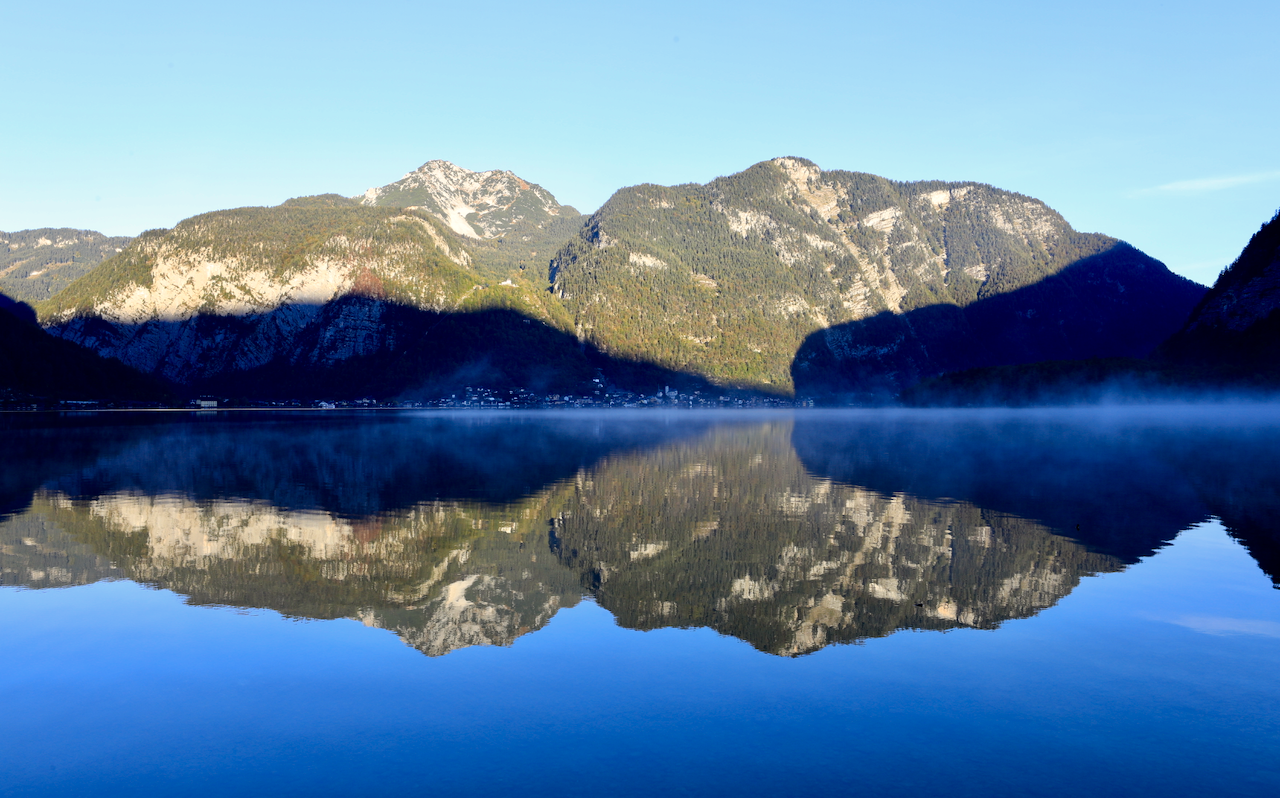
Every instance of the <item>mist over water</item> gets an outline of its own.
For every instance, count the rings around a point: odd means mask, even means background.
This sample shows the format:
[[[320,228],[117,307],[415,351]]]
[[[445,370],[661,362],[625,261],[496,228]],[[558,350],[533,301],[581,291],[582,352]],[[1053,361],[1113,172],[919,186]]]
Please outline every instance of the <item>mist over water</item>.
[[[966,745],[938,746],[909,730],[936,727],[1025,757],[979,776],[1010,788],[1019,771],[1057,780],[1041,794],[1075,794],[1085,784],[1049,751],[1026,748],[1060,728],[1062,745],[1110,774],[1117,793],[1136,786],[1123,772],[1122,739],[1150,740],[1151,779],[1173,794],[1226,777],[1238,794],[1263,794],[1280,781],[1245,754],[1276,748],[1275,686],[1244,675],[1273,672],[1280,655],[1280,523],[1280,405],[1240,403],[1031,410],[888,410],[767,412],[287,413],[7,415],[0,421],[6,467],[0,489],[0,614],[14,669],[48,690],[65,682],[87,729],[113,715],[130,739],[164,749],[141,694],[131,707],[91,698],[133,677],[143,651],[145,683],[162,685],[199,669],[222,709],[198,700],[168,735],[212,734],[210,747],[157,775],[154,761],[100,779],[105,744],[87,731],[74,764],[34,736],[0,756],[19,776],[7,794],[28,795],[49,776],[30,762],[63,761],[61,788],[108,795],[161,784],[200,794],[210,774],[267,789],[308,784],[308,754],[292,754],[284,772],[229,753],[247,733],[261,752],[294,739],[334,765],[332,785],[357,790],[371,767],[403,786],[416,756],[429,756],[440,791],[488,790],[514,775],[534,795],[561,787],[512,763],[494,768],[452,746],[476,737],[510,746],[520,734],[599,763],[581,767],[622,794],[662,788],[667,776],[603,753],[602,745],[668,758],[690,734],[714,736],[721,760],[745,763],[740,772],[681,754],[670,778],[701,791],[770,781],[790,767],[776,759],[833,734],[881,764],[828,772],[818,781],[830,789],[900,780],[904,767],[924,781],[973,764]],[[242,674],[244,667],[273,683],[327,684],[370,670],[384,675],[328,721],[364,739],[341,755],[305,726],[312,710]],[[59,677],[50,659],[87,644],[104,666]],[[243,730],[265,705],[292,719],[271,736]],[[862,732],[870,722],[904,747],[883,750]],[[1198,731],[1162,720],[1171,712],[1197,718]],[[781,693],[792,698],[759,715],[757,702]],[[574,723],[571,708],[584,704],[604,709]],[[703,667],[720,675],[719,687],[704,682]],[[328,623],[280,626],[282,617]],[[1185,698],[1191,672],[1199,700]],[[1054,664],[1030,664],[1048,650]]]

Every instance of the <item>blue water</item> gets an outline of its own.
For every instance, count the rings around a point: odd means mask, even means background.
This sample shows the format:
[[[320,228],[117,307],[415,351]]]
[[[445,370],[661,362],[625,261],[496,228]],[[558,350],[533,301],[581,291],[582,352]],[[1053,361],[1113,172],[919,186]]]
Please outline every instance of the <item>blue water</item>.
[[[0,795],[485,795],[820,794],[1077,795],[1276,795],[1280,787],[1280,595],[1248,551],[1216,520],[1203,520],[1116,570],[1085,576],[1054,604],[989,629],[902,630],[787,658],[707,627],[627,629],[591,594],[505,646],[466,646],[429,658],[390,632],[349,619],[314,620],[246,607],[191,606],[181,594],[120,579],[54,589],[0,588],[0,676],[7,687],[0,730]]]

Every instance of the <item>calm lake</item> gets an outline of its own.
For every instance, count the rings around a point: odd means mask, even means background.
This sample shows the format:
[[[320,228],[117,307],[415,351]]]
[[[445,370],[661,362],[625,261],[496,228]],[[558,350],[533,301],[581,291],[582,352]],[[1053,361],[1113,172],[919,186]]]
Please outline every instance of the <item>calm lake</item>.
[[[0,414],[0,676],[7,687],[0,730],[0,795],[811,795],[1280,795],[1280,407],[1217,406],[1058,411],[492,412]]]

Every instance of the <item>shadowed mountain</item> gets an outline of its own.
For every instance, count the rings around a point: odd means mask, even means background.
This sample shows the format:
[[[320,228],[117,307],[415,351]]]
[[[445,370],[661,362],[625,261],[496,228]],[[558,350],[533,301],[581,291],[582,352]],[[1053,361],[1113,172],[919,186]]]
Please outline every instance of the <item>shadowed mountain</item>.
[[[1076,231],[1042,201],[978,183],[901,182],[861,173],[822,170],[808,160],[787,156],[702,185],[623,188],[587,220],[538,186],[505,171],[474,172],[437,160],[355,200],[329,195],[296,198],[274,208],[244,208],[206,213],[137,237],[120,253],[39,306],[41,322],[54,334],[181,385],[260,398],[377,395],[456,390],[478,374],[495,385],[580,391],[593,368],[641,375],[647,390],[669,384],[719,386],[780,395],[886,397],[924,376],[981,365],[1060,358],[1143,354],[1176,326],[1202,290],[1116,239]],[[523,331],[504,310],[564,335]],[[585,355],[575,357],[561,341],[578,345]]]
[[[161,347],[149,359],[167,375],[182,376],[188,392],[246,399],[432,399],[464,392],[467,387],[587,395],[614,387],[648,394],[669,386],[684,392],[717,389],[704,379],[642,362],[612,357],[541,320],[504,307],[464,312],[433,311],[369,296],[347,295],[322,305],[286,305],[251,317],[198,314],[178,322],[152,320],[136,327],[87,317],[76,321],[74,333],[63,330],[63,335],[90,342],[110,352]]]
[[[1234,263],[1225,271],[1191,311],[1187,320],[1148,357],[1068,360],[976,368],[945,374],[908,389],[901,397],[906,404],[930,406],[964,405],[975,406],[1135,402],[1198,399],[1213,401],[1224,397],[1273,396],[1280,386],[1280,260],[1280,213],[1257,232]]]
[[[1120,241],[1026,287],[964,304],[932,304],[901,314],[884,313],[812,333],[802,344],[791,367],[797,395],[828,401],[887,401],[924,378],[976,368],[1090,357],[1103,358],[1143,357],[1176,330],[1205,289],[1168,271],[1163,265]]]
[[[1265,379],[1273,385],[1280,381],[1280,232],[1280,211],[1254,235],[1238,257],[1219,277],[1212,288],[1195,308],[1186,324],[1161,347],[1158,357],[1178,363],[1193,364],[1209,364],[1239,375]]]
[[[34,310],[30,306],[0,294],[0,399],[23,400],[32,399],[158,402],[170,398],[169,386],[162,380],[145,376],[117,361],[104,358],[88,348],[52,336],[38,326]]]

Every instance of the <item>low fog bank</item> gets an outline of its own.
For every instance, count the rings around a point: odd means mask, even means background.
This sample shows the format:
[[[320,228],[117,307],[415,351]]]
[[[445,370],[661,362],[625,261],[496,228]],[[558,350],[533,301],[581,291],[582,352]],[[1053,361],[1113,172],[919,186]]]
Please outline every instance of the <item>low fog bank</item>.
[[[1201,427],[1272,425],[1280,427],[1280,395],[1223,393],[1177,398],[1130,395],[1117,400],[1031,405],[978,404],[961,406],[937,405],[933,406],[829,407],[790,411],[798,419],[823,419],[832,423],[842,421],[856,424],[969,425],[997,424],[1020,421],[1030,424],[1061,422],[1093,426],[1106,425],[1187,425]]]
[[[1226,404],[1280,402],[1280,375],[1267,370],[1220,367],[1196,367],[1151,360],[1121,359],[1058,361],[978,369],[952,373],[926,380],[902,392],[899,399],[902,405],[916,407],[1009,407],[1158,404]]]

